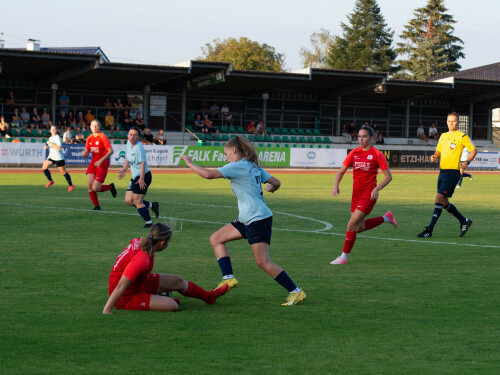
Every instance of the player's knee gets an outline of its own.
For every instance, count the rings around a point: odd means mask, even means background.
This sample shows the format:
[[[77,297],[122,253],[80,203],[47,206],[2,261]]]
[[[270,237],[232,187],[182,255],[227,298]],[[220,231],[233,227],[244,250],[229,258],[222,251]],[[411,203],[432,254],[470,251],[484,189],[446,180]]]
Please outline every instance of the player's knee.
[[[218,233],[215,233],[211,235],[210,240],[210,244],[213,246],[215,246],[221,243],[218,235],[216,234]]]

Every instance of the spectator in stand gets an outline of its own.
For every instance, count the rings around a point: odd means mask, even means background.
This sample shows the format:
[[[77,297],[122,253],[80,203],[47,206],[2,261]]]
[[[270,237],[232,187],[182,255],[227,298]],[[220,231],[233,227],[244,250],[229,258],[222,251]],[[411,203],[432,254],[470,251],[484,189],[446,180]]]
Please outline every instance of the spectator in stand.
[[[123,113],[123,124],[127,131],[129,131],[134,125],[134,121],[130,115],[128,110],[124,110]]]
[[[85,143],[85,138],[82,132],[81,131],[80,127],[77,126],[76,129],[74,143],[78,144]]]
[[[76,119],[77,126],[79,126],[84,132],[87,128],[86,127],[86,123],[82,112],[79,112]]]
[[[145,134],[143,135],[142,144],[145,145],[153,145],[154,143],[154,137],[151,133],[150,129],[148,128],[145,129]]]
[[[130,110],[131,109],[135,108],[134,107],[133,101],[132,101],[131,97],[127,97],[127,100],[125,104],[125,108]]]
[[[429,129],[429,138],[431,138],[435,140],[439,140],[439,136],[435,123],[432,123],[430,128]]]
[[[113,104],[114,107],[118,109],[123,109],[125,108],[122,102],[122,99],[119,97],[118,96],[115,100],[115,102]]]
[[[73,135],[70,126],[67,126],[66,130],[63,135],[63,143],[67,144],[71,144],[74,143],[73,139]]]
[[[113,105],[110,100],[109,97],[106,97],[104,102],[103,105],[104,107],[109,108],[113,107]]]
[[[230,111],[227,105],[228,104],[224,104],[220,111],[221,112],[222,120],[222,124],[225,125],[232,125],[232,115],[229,113]]]
[[[213,123],[210,119],[209,121],[208,115],[205,115],[203,121],[204,126],[206,127],[206,131],[207,133],[211,133],[211,137],[214,138],[216,138],[215,137],[214,133],[218,133],[218,131],[213,124]]]
[[[42,127],[47,130],[49,130],[51,125],[50,119],[50,115],[48,113],[46,108],[44,108],[41,117],[42,123]]]
[[[68,125],[68,121],[66,115],[67,114],[63,111],[61,111],[60,114],[58,121],[58,127],[62,129],[66,128]]]
[[[15,102],[14,93],[11,89],[5,99],[5,103],[8,104],[16,104]]]
[[[352,143],[352,138],[347,126],[347,124],[343,124],[342,131],[342,137],[343,135],[346,139],[347,144],[348,143]]]
[[[197,130],[201,131],[203,133],[207,133],[208,131],[207,127],[204,124],[200,114],[197,114],[195,119],[194,124],[195,125]]]
[[[59,104],[61,108],[61,111],[67,112],[67,108],[69,104],[70,100],[69,96],[67,95],[65,90],[63,90],[62,93],[59,98]]]
[[[259,134],[267,135],[268,134],[266,129],[266,125],[264,124],[263,120],[260,120],[256,128],[256,132],[255,133],[256,135]]]
[[[166,145],[167,141],[163,131],[163,129],[160,129],[156,135],[155,138],[154,143],[157,145]]]
[[[72,111],[70,111],[68,112],[67,121],[68,125],[71,126],[74,130],[76,127],[76,118],[74,116]]]
[[[348,129],[349,133],[351,136],[352,141],[353,141],[357,140],[358,136],[358,132],[354,123],[355,122],[351,122],[349,125]]]
[[[419,126],[418,130],[417,128],[417,138],[422,139],[429,145],[430,143],[425,133],[424,125],[422,123]]]
[[[115,126],[115,119],[113,115],[111,110],[108,110],[104,120],[105,128],[109,130],[110,130],[111,137],[112,136],[113,136],[114,131],[117,130]]]
[[[0,133],[1,137],[10,138],[10,131],[8,123],[5,122],[5,120],[4,116],[1,116],[0,119]]]
[[[29,129],[30,127],[30,114],[27,112],[26,107],[22,107],[20,115],[21,126],[26,128]]]
[[[251,122],[247,124],[246,132],[247,131],[249,133],[256,134],[256,131],[255,122],[253,119]]]
[[[88,107],[87,112],[84,117],[85,121],[85,125],[89,128],[92,122],[95,118],[91,111],[91,108],[89,108]]]
[[[37,111],[37,109],[35,106],[31,115],[31,123],[34,128],[39,129],[40,129],[41,125],[41,118]]]
[[[386,143],[384,141],[383,135],[380,132],[376,123],[375,123],[372,128],[374,132],[374,136],[376,144],[377,143],[382,144]],[[368,126],[367,124],[366,126]]]
[[[216,102],[215,101],[211,107],[210,106],[211,117],[212,119],[219,118],[220,116],[220,112],[219,114],[220,109]]]
[[[140,112],[136,113],[136,118],[134,120],[135,126],[139,128],[141,130],[145,130],[146,126],[144,121],[141,117]]]
[[[18,108],[14,108],[14,111],[12,115],[11,125],[15,127],[19,127],[20,125],[20,118]]]

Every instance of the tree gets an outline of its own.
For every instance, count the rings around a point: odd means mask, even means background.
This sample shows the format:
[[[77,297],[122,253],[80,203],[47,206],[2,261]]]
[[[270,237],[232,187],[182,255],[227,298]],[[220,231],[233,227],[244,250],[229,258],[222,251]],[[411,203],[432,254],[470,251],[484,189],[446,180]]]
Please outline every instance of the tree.
[[[203,56],[199,58],[204,61],[231,62],[234,69],[241,70],[268,71],[283,71],[285,67],[284,55],[276,52],[274,47],[264,44],[259,44],[258,42],[252,41],[244,37],[240,37],[239,40],[232,38],[224,39],[226,40],[215,39],[212,44],[208,43],[202,49]]]
[[[340,23],[343,30],[343,37],[336,36],[333,41],[328,50],[326,60],[326,66],[335,69],[342,69],[366,71],[376,71],[395,72],[397,68],[395,64],[396,54],[392,47],[392,39],[394,32],[388,28],[380,9],[375,0],[356,0],[353,13],[347,16],[350,24]]]
[[[328,30],[322,28],[320,32],[316,32],[311,35],[310,40],[312,47],[312,51],[302,47],[298,54],[301,56],[302,65],[307,67],[308,66],[316,68],[326,68],[326,61],[328,50],[335,40]]]
[[[463,42],[461,39],[453,35],[454,29],[452,25],[456,23],[452,16],[445,13],[449,10],[444,6],[444,0],[429,0],[426,7],[414,10],[414,18],[409,21],[400,37],[404,41],[398,44],[396,52],[406,58],[398,61],[401,67],[401,71],[398,76],[411,79],[424,79],[432,76],[439,75],[460,70],[461,66],[456,62],[461,58],[465,57],[462,46]],[[438,58],[439,64],[430,69],[426,69],[436,62]],[[424,51],[425,48],[431,49],[433,51]]]

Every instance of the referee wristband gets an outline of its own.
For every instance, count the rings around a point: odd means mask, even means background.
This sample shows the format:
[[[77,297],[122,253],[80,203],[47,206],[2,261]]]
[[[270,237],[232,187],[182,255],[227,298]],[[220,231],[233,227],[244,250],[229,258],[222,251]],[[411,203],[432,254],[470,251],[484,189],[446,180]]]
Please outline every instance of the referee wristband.
[[[466,161],[467,165],[470,165],[471,161],[467,161],[469,160]]]

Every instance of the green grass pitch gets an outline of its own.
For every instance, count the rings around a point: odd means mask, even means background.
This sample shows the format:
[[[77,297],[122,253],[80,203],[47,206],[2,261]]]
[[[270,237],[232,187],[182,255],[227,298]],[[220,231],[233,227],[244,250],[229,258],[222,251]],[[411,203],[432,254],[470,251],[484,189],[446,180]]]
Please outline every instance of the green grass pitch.
[[[275,216],[270,258],[285,269],[295,282],[307,292],[307,301],[294,307],[281,307],[288,293],[256,266],[250,247],[243,239],[229,244],[235,274],[241,285],[211,305],[181,296],[181,311],[174,313],[116,311],[110,316],[101,315],[107,296],[107,280],[112,264],[131,239],[147,233],[135,208],[127,206],[123,200],[128,181],[118,181],[114,170],[108,175],[107,182],[116,182],[119,196],[114,200],[109,192],[99,194],[103,212],[91,212],[84,173],[73,173],[75,190],[69,194],[64,178],[53,169],[55,185],[46,190],[44,174],[0,173],[0,224],[1,251],[0,274],[0,374],[384,374],[497,374],[499,369],[500,327],[500,201],[498,193],[500,175],[475,174],[473,181],[466,180],[451,201],[474,222],[466,236],[459,238],[459,222],[445,211],[442,215],[430,240],[415,237],[430,221],[435,193],[437,174],[394,174],[392,183],[383,190],[370,218],[392,210],[400,224],[398,230],[386,224],[359,235],[346,266],[333,266],[328,263],[340,254],[349,215],[352,175],[346,175],[340,186],[341,196],[331,197],[334,174],[276,174],[283,186],[275,194],[263,193]],[[178,274],[210,290],[220,282],[221,274],[209,243],[211,233],[237,217],[236,201],[226,180],[205,180],[193,174],[160,174],[153,170],[153,183],[146,198],[159,201],[162,221],[175,224],[176,232],[170,246],[156,257],[155,272]]]

